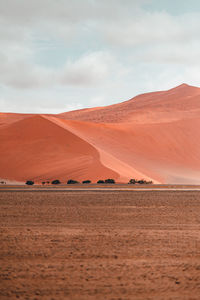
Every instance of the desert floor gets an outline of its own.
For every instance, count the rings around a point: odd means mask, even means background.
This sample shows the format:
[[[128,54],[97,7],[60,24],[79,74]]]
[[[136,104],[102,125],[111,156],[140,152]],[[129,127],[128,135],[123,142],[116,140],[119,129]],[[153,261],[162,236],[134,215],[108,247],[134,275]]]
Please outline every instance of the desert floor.
[[[200,299],[200,191],[194,191],[95,191],[53,191],[37,191],[29,190],[16,192],[8,189],[0,189],[0,299],[75,299],[79,300],[102,299],[146,299]]]

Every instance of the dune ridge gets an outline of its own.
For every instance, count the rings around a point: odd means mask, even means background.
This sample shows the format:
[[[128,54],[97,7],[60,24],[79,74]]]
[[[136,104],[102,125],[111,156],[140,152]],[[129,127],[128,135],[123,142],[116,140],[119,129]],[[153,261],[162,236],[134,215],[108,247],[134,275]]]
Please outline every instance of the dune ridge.
[[[17,181],[24,181],[30,179],[39,182],[46,180],[52,180],[57,178],[64,182],[70,178],[78,180],[90,179],[95,183],[98,179],[113,178],[118,182],[128,182],[132,178],[151,180],[155,183],[183,183],[200,184],[200,136],[198,132],[200,125],[200,88],[183,84],[170,90],[154,92],[143,94],[121,103],[107,106],[80,110],[53,115],[49,114],[24,114],[0,113],[0,178]]]

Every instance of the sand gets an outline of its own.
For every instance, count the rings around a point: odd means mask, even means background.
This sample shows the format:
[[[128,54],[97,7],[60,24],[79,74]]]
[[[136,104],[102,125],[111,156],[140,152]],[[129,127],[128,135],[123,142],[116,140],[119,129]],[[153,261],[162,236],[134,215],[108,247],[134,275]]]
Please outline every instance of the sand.
[[[124,102],[109,106],[86,109],[55,115],[0,114],[0,177],[9,180],[23,182],[27,180],[33,180],[38,183],[55,179],[65,182],[69,179],[81,181],[89,179],[95,182],[99,179],[113,178],[118,182],[127,182],[132,178],[151,180],[155,183],[200,184],[200,136],[198,130],[200,126],[200,89],[184,84],[170,90],[143,94]]]
[[[97,179],[105,174],[109,177],[115,177],[115,172],[106,168],[105,166],[101,164],[98,151],[91,145],[69,131],[64,129],[40,115],[21,120],[1,130],[1,140],[2,142],[0,146],[1,157],[0,159],[1,171],[5,178],[16,179],[20,181],[25,181],[29,179],[33,179],[40,182],[44,180],[51,180],[56,178],[67,181],[70,178],[91,178],[96,181]],[[98,175],[93,174],[95,170]]]
[[[200,245],[199,234],[200,224],[199,219],[200,211],[199,192],[174,191],[132,192],[106,191],[98,192],[93,191],[81,192],[77,191],[54,192],[24,192],[0,191],[0,228],[1,238],[0,257],[1,261],[0,284],[0,296],[1,300],[14,299],[74,299],[78,300],[95,299],[150,299],[154,300],[185,299],[199,299],[200,289],[199,283],[200,279],[199,271]]]

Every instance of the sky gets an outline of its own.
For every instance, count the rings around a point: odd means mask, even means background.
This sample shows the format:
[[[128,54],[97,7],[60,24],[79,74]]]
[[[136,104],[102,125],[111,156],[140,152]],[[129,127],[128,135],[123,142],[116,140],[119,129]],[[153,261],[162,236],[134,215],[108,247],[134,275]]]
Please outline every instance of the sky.
[[[141,93],[168,89],[183,83],[200,86],[200,0],[53,0],[0,0],[0,112],[40,113],[58,113],[81,108],[109,105],[127,100]]]

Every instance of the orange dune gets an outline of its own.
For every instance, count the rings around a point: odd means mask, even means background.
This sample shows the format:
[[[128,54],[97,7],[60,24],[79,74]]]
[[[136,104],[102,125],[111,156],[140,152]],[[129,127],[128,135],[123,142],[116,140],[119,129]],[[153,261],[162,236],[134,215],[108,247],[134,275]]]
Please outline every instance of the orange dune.
[[[50,180],[59,178],[62,181],[66,181],[71,178],[79,180],[83,178],[90,179],[95,181],[105,175],[108,177],[117,177],[118,175],[113,171],[102,165],[100,160],[98,151],[88,143],[67,130],[46,119],[41,116],[35,116],[21,120],[0,130],[0,138],[1,142],[0,147],[0,154],[1,178],[12,179],[16,179],[20,181],[24,181],[28,179],[32,179],[36,181]]]
[[[194,116],[198,116],[200,112],[200,88],[190,86],[183,84],[167,91],[147,93],[135,97],[130,100],[121,103],[99,108],[87,109],[69,112],[57,116],[64,119],[73,120],[86,121],[98,123],[120,123],[124,122],[145,123],[157,123],[172,121],[185,118],[189,118]]]
[[[200,184],[200,136],[198,132],[200,125],[200,88],[194,87],[183,84],[173,89],[140,95],[130,100],[117,104],[104,107],[100,107],[69,112],[56,115],[40,115],[0,114],[0,166],[0,178],[22,181],[32,179],[36,181],[51,180],[57,178],[64,181],[70,178],[78,180],[89,179],[93,181],[110,177],[119,182],[126,182],[131,178],[152,180],[156,183],[185,183]]]

